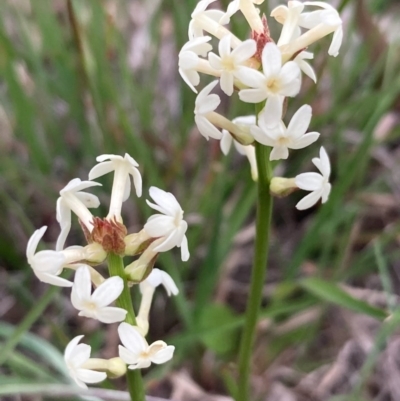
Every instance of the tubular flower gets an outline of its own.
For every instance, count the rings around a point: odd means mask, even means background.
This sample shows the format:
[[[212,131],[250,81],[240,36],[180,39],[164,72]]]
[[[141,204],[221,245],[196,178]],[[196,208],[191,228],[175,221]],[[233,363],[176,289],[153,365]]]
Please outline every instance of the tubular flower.
[[[308,146],[317,140],[320,134],[316,132],[305,133],[311,121],[312,111],[310,105],[304,105],[295,113],[287,128],[281,120],[281,123],[272,129],[269,129],[265,122],[266,116],[264,111],[259,114],[258,126],[254,125],[251,129],[251,132],[257,142],[273,148],[270,154],[270,160],[287,159],[289,154],[288,149],[300,149]]]
[[[86,383],[97,383],[105,380],[107,376],[106,373],[87,369],[84,367],[85,363],[89,361],[91,351],[91,347],[86,344],[79,344],[79,341],[85,336],[81,335],[71,340],[65,349],[64,358],[66,364],[70,375],[74,380],[78,386],[84,389],[88,389]]]
[[[155,203],[152,203],[146,200],[147,204],[152,208],[163,214],[156,214],[151,216],[147,221],[144,228],[148,235],[155,238],[164,238],[164,241],[155,248],[154,249],[155,252],[164,252],[176,247],[174,246],[181,247],[181,257],[183,261],[187,261],[189,258],[189,253],[187,239],[185,235],[187,228],[187,224],[183,217],[184,213],[174,195],[155,187],[151,187],[149,191],[151,197]]]
[[[216,139],[221,139],[222,133],[210,122],[208,117],[217,108],[220,103],[220,99],[218,95],[214,94],[210,94],[213,88],[217,85],[218,81],[216,80],[207,85],[198,95],[195,102],[195,121],[198,128],[201,133],[208,141],[209,137]]]
[[[331,184],[329,183],[330,171],[331,170],[329,158],[323,146],[320,149],[320,157],[312,159],[313,164],[317,167],[321,174],[312,172],[299,174],[295,178],[295,182],[298,188],[312,192],[297,203],[296,208],[302,210],[309,208],[315,205],[320,198],[323,204],[327,201],[331,190]]]
[[[179,72],[182,78],[189,87],[196,93],[198,92],[195,88],[200,82],[200,77],[198,71],[196,70],[201,62],[207,63],[206,61],[199,58],[200,55],[205,57],[212,47],[208,42],[211,40],[211,36],[202,36],[189,41],[183,46],[179,54]]]
[[[93,228],[93,223],[92,225],[93,216],[87,208],[97,208],[100,204],[98,197],[92,194],[81,191],[84,189],[95,186],[101,186],[101,184],[93,181],[82,181],[78,178],[77,178],[70,181],[60,192],[60,196],[57,201],[57,213],[56,217],[61,227],[61,232],[57,241],[56,248],[59,251],[63,249],[66,239],[71,227],[71,210],[75,213],[90,233]]]
[[[34,273],[39,280],[43,282],[57,286],[66,287],[72,286],[72,283],[64,278],[58,277],[61,273],[66,262],[66,259],[63,253],[59,251],[48,250],[36,252],[37,247],[47,228],[45,225],[44,227],[35,231],[29,240],[27,245],[26,254],[27,259]]]
[[[122,321],[126,318],[127,311],[121,308],[108,306],[119,297],[123,290],[123,281],[121,277],[111,277],[107,279],[95,289],[91,295],[91,287],[92,287],[90,271],[88,266],[83,265],[77,269],[73,288],[71,294],[71,301],[73,305],[79,311],[79,316],[97,319],[101,322],[109,324]]]
[[[236,78],[240,81],[242,81],[242,77],[246,76],[247,73],[253,71],[252,69],[243,65],[243,63],[251,58],[255,53],[257,49],[256,41],[250,39],[243,42],[232,51],[231,50],[231,35],[226,35],[219,41],[219,56],[209,52],[208,57],[211,67],[220,72],[220,85],[223,92],[230,96],[232,95],[234,88],[234,78]]]
[[[243,83],[255,89],[244,89],[239,92],[239,96],[241,100],[249,103],[258,103],[267,99],[265,109],[266,117],[265,122],[268,127],[274,127],[281,120],[283,105],[283,99],[287,96],[292,97],[297,95],[300,89],[301,82],[300,79],[300,70],[298,66],[294,61],[290,61],[282,66],[281,53],[278,47],[273,43],[267,43],[262,53],[262,59],[263,75],[260,71],[253,70],[245,77],[243,77]]]
[[[118,222],[122,223],[121,211],[123,202],[127,200],[130,195],[131,187],[130,175],[132,175],[137,197],[140,197],[142,193],[142,179],[139,170],[136,168],[140,165],[130,156],[126,152],[124,157],[116,155],[105,154],[97,157],[96,159],[99,163],[89,171],[89,179],[92,180],[109,173],[109,172],[114,171],[114,176],[109,213],[107,218],[115,218]]]
[[[118,328],[119,336],[123,346],[119,345],[119,356],[127,364],[129,369],[138,369],[147,368],[152,364],[150,363],[160,364],[164,363],[171,359],[173,355],[175,347],[168,345],[162,341],[156,341],[149,346],[147,342],[136,326],[133,326],[127,323],[121,323]]]

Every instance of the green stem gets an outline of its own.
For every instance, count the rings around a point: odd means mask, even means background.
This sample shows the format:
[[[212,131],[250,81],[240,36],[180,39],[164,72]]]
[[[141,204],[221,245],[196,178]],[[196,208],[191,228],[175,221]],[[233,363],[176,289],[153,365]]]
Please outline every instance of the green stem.
[[[249,401],[249,383],[252,351],[261,303],[262,297],[262,292],[266,275],[269,245],[269,241],[272,211],[272,197],[269,190],[270,182],[272,177],[271,166],[269,159],[269,155],[271,149],[256,142],[255,146],[258,171],[259,175],[258,182],[258,192],[257,207],[256,228],[255,249],[252,272],[250,289],[246,312],[246,319],[244,329],[241,340],[239,356],[239,381],[238,386],[237,401]]]
[[[124,289],[117,301],[117,306],[127,310],[127,313],[125,321],[132,325],[136,325],[136,319],[134,311],[130,292],[125,275],[124,266],[122,258],[118,255],[111,253],[108,256],[108,265],[110,276],[118,276],[122,278],[124,282]],[[135,370],[127,369],[127,380],[129,393],[132,401],[145,401],[146,397],[145,396],[144,386],[140,370],[136,369]]]

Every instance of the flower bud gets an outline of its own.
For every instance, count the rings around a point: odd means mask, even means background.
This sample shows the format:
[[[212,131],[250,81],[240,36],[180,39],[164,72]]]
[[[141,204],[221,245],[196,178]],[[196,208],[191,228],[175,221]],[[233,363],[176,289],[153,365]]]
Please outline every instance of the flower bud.
[[[107,256],[107,252],[103,249],[102,245],[96,242],[93,242],[83,248],[84,253],[85,257],[85,261],[90,264],[97,265],[101,263],[105,260]]]
[[[270,184],[270,192],[273,196],[280,197],[284,197],[290,194],[296,190],[298,188],[295,182],[295,179],[293,178],[273,177]]]
[[[139,233],[129,234],[124,238],[125,248],[125,255],[134,256],[143,253],[148,247],[155,239],[149,236],[145,230],[141,230]]]
[[[114,379],[122,376],[126,373],[127,369],[125,362],[119,357],[115,357],[108,360],[108,365],[106,373],[107,373],[108,378]]]

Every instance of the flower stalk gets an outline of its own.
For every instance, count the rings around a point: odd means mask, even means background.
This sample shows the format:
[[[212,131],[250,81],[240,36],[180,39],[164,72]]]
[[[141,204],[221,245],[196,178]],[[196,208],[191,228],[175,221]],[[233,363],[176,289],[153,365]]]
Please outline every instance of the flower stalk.
[[[117,300],[117,306],[124,309],[128,312],[124,321],[134,326],[136,325],[136,319],[134,311],[130,292],[125,274],[123,260],[120,256],[109,252],[108,257],[108,265],[110,276],[118,276],[122,278],[124,282],[124,288],[120,296]],[[140,370],[132,370],[128,369],[126,374],[129,393],[132,401],[145,401],[145,393],[143,381]]]
[[[237,397],[237,401],[247,401],[251,399],[249,396],[249,383],[252,352],[256,329],[262,297],[262,292],[267,270],[267,266],[273,203],[269,188],[272,177],[272,170],[271,163],[269,159],[271,148],[258,143],[255,143],[258,174],[258,187],[255,246],[250,288],[246,311],[246,318],[240,346],[238,367],[239,369],[239,381]],[[260,104],[256,106],[257,116],[264,104]]]

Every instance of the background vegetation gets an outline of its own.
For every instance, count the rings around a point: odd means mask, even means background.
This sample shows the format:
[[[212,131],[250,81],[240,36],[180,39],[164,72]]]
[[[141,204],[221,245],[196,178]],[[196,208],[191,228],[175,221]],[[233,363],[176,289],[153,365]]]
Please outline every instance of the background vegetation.
[[[254,231],[255,184],[251,181],[248,162],[233,151],[227,158],[222,155],[217,141],[206,142],[193,125],[194,94],[182,83],[177,71],[177,53],[187,38],[187,25],[197,0],[102,0],[4,0],[0,2],[0,320],[0,399],[23,392],[35,395],[23,399],[41,400],[44,393],[67,393],[72,389],[62,361],[63,348],[73,336],[84,333],[97,354],[110,357],[116,354],[116,329],[76,316],[69,301],[69,292],[39,283],[25,260],[26,242],[34,230],[44,225],[50,226],[45,237],[48,247],[53,245],[60,230],[55,219],[55,203],[60,189],[73,177],[85,178],[99,153],[131,154],[140,164],[146,190],[153,184],[174,193],[181,203],[190,226],[188,233],[191,259],[182,264],[178,253],[162,255],[157,266],[169,272],[179,283],[180,295],[170,300],[160,291],[153,306],[150,338],[165,340],[178,348],[173,362],[147,371],[148,393],[179,400],[219,400],[235,391],[235,363],[249,279]],[[333,190],[328,204],[302,213],[293,208],[301,193],[276,200],[269,271],[253,363],[255,393],[263,400],[399,400],[400,338],[396,332],[399,319],[399,255],[400,145],[399,2],[386,0],[343,0],[338,4],[345,22],[344,43],[338,58],[329,58],[326,53],[330,38],[314,48],[318,85],[304,78],[302,95],[289,104],[289,116],[300,104],[309,103],[313,108],[312,130],[321,132],[321,142],[327,149],[333,163]],[[309,170],[311,157],[318,155],[318,145],[293,153],[278,173],[290,176]],[[131,198],[124,206],[125,224],[133,230],[139,230],[150,213],[144,200]],[[231,118],[252,112],[251,106],[224,99],[222,108]],[[247,38],[246,25],[238,16],[232,27],[240,38]],[[70,236],[71,245],[84,240],[77,223]],[[104,383],[104,388],[125,388],[122,381]],[[107,191],[98,191],[104,210],[108,206]],[[277,3],[265,0],[262,11],[266,13]],[[270,22],[275,38],[279,28]],[[106,399],[106,392],[96,396]]]

